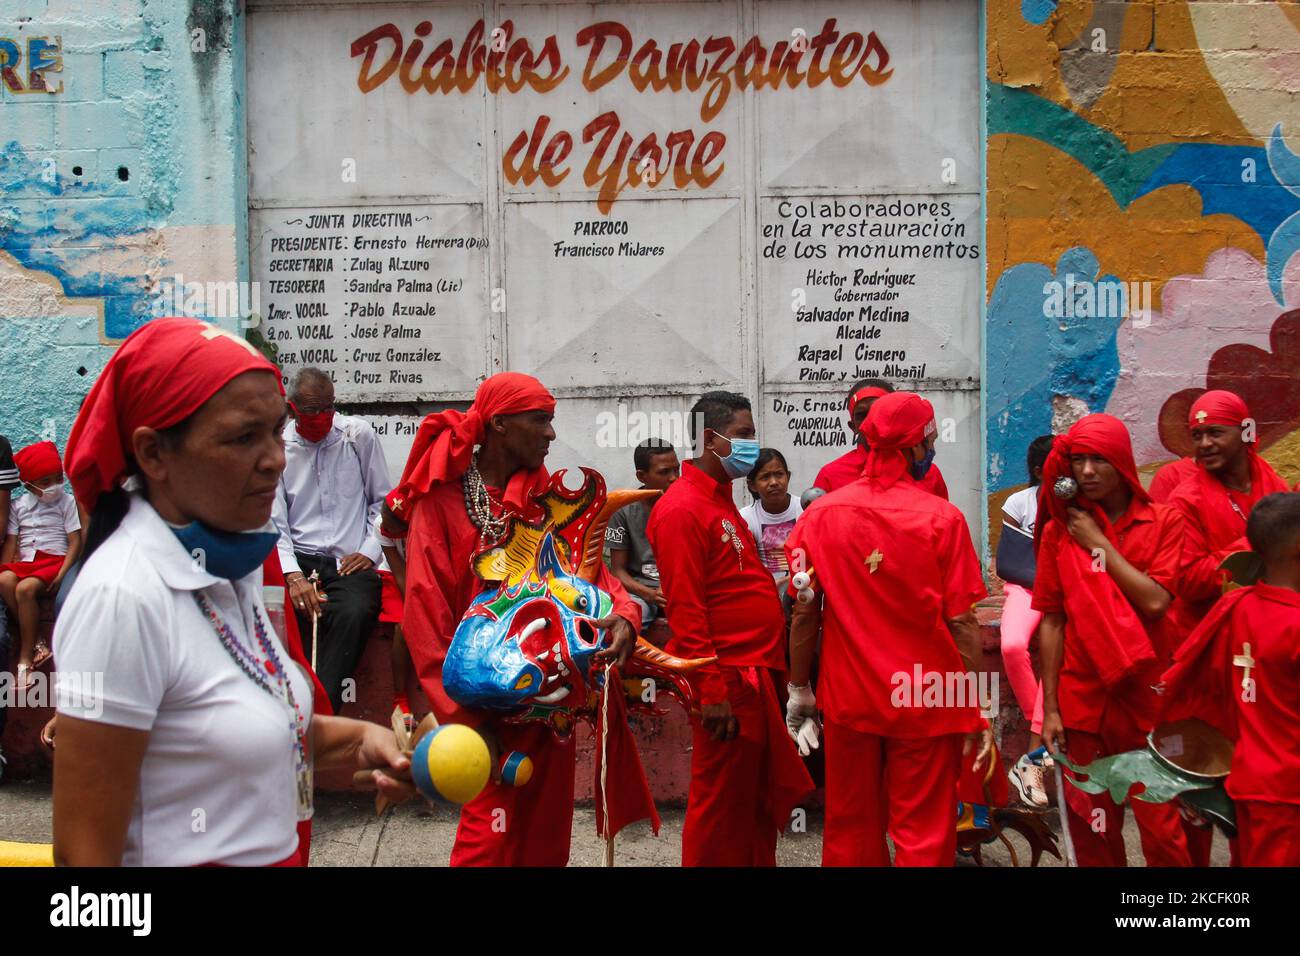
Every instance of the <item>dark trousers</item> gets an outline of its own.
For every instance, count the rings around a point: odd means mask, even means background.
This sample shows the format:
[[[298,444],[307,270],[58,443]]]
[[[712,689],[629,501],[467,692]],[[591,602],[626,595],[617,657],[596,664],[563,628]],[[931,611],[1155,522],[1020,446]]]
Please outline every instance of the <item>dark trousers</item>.
[[[367,640],[377,623],[381,602],[381,581],[377,572],[372,569],[342,576],[336,571],[336,559],[294,552],[302,573],[309,577],[314,569],[321,576],[317,586],[327,597],[318,626],[319,647],[316,653],[316,671],[336,713],[340,711],[343,700],[343,682],[352,676],[360,660]],[[295,608],[304,650],[310,662],[312,655],[312,618]],[[351,702],[356,700],[355,689],[348,697]]]

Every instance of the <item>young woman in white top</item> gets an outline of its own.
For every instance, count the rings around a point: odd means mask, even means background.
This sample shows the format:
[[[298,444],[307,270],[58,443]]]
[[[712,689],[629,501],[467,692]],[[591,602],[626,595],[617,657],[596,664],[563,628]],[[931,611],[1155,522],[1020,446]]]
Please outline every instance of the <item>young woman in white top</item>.
[[[1023,713],[1030,719],[1029,753],[1040,749],[1043,712],[1041,681],[1035,676],[1028,647],[1043,614],[1032,609],[1032,589],[1021,584],[1004,581],[1005,600],[1001,617],[1000,640],[1003,661],[1012,690]],[[1052,435],[1036,438],[1027,449],[1027,470],[1030,477],[1030,485],[1008,497],[1003,506],[1003,535],[1015,535],[1022,551],[1031,555],[1042,469],[1052,445]],[[1046,807],[1049,801],[1044,784],[1043,765],[1026,754],[1009,770],[1009,778],[1023,802],[1034,807]]]
[[[287,412],[278,370],[239,338],[195,319],[158,319],[143,326],[118,349],[89,395],[68,442],[67,471],[78,498],[91,514],[86,558],[56,626],[58,733],[54,779],[54,853],[56,862],[73,865],[296,865],[298,860],[298,821],[311,815],[311,767],[409,768],[390,730],[365,722],[311,715],[311,686],[305,672],[290,659],[263,607],[261,565],[277,540],[268,521],[285,458],[281,433]],[[375,772],[371,779],[397,801],[413,795],[412,787]]]

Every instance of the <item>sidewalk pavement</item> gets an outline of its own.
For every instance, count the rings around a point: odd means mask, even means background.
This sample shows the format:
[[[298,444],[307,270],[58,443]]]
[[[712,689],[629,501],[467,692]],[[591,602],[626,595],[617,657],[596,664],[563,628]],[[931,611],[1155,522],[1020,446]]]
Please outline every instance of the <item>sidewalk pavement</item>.
[[[455,834],[456,812],[450,807],[433,807],[414,801],[376,818],[370,794],[318,792],[310,865],[322,867],[367,866],[446,866]],[[47,843],[51,841],[51,798],[49,784],[7,782],[0,786],[0,840]],[[663,807],[661,832],[657,838],[644,821],[625,828],[616,840],[616,866],[678,867],[684,810]],[[779,866],[818,866],[822,843],[821,811],[811,811],[807,818],[807,832],[786,834],[778,843]],[[590,806],[579,806],[575,812],[570,866],[604,866],[604,847],[595,830],[594,813]],[[1126,814],[1125,837],[1131,865],[1142,866],[1139,838],[1130,813]],[[1005,848],[998,841],[983,848],[984,865],[992,867],[1010,866],[1010,858]],[[1214,843],[1213,866],[1227,866],[1227,842],[1218,834]],[[1022,856],[1028,856],[1022,839],[1015,833],[1008,836]],[[1054,857],[1043,856],[1040,866],[1061,866]],[[974,867],[974,861],[959,859],[958,866]],[[1053,811],[1047,816],[1055,831],[1056,816]]]

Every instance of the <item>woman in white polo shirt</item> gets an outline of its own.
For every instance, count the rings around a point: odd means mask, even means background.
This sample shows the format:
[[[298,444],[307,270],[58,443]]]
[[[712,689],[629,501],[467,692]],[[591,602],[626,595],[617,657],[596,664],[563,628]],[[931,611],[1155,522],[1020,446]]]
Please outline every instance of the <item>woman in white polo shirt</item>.
[[[390,731],[368,722],[312,715],[309,677],[289,658],[262,605],[262,562],[278,540],[268,522],[284,457],[281,435],[286,409],[278,370],[241,339],[196,319],[158,319],[129,336],[108,364],[83,406],[67,445],[67,475],[91,518],[84,563],[55,628],[55,651],[58,664],[58,746],[55,752],[54,847],[56,861],[72,865],[298,865],[298,821],[311,815],[311,767],[408,768]],[[412,787],[375,772],[375,785],[397,801],[412,796]]]

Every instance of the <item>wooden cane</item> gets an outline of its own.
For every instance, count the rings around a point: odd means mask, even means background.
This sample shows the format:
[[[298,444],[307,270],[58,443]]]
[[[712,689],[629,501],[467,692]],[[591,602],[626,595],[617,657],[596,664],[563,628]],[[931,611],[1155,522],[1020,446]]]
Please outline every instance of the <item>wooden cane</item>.
[[[312,615],[312,644],[311,667],[313,674],[317,672],[318,629],[319,613],[319,608],[313,610]],[[314,569],[307,580],[312,582],[313,591],[317,591],[316,583],[319,579],[318,571]]]

